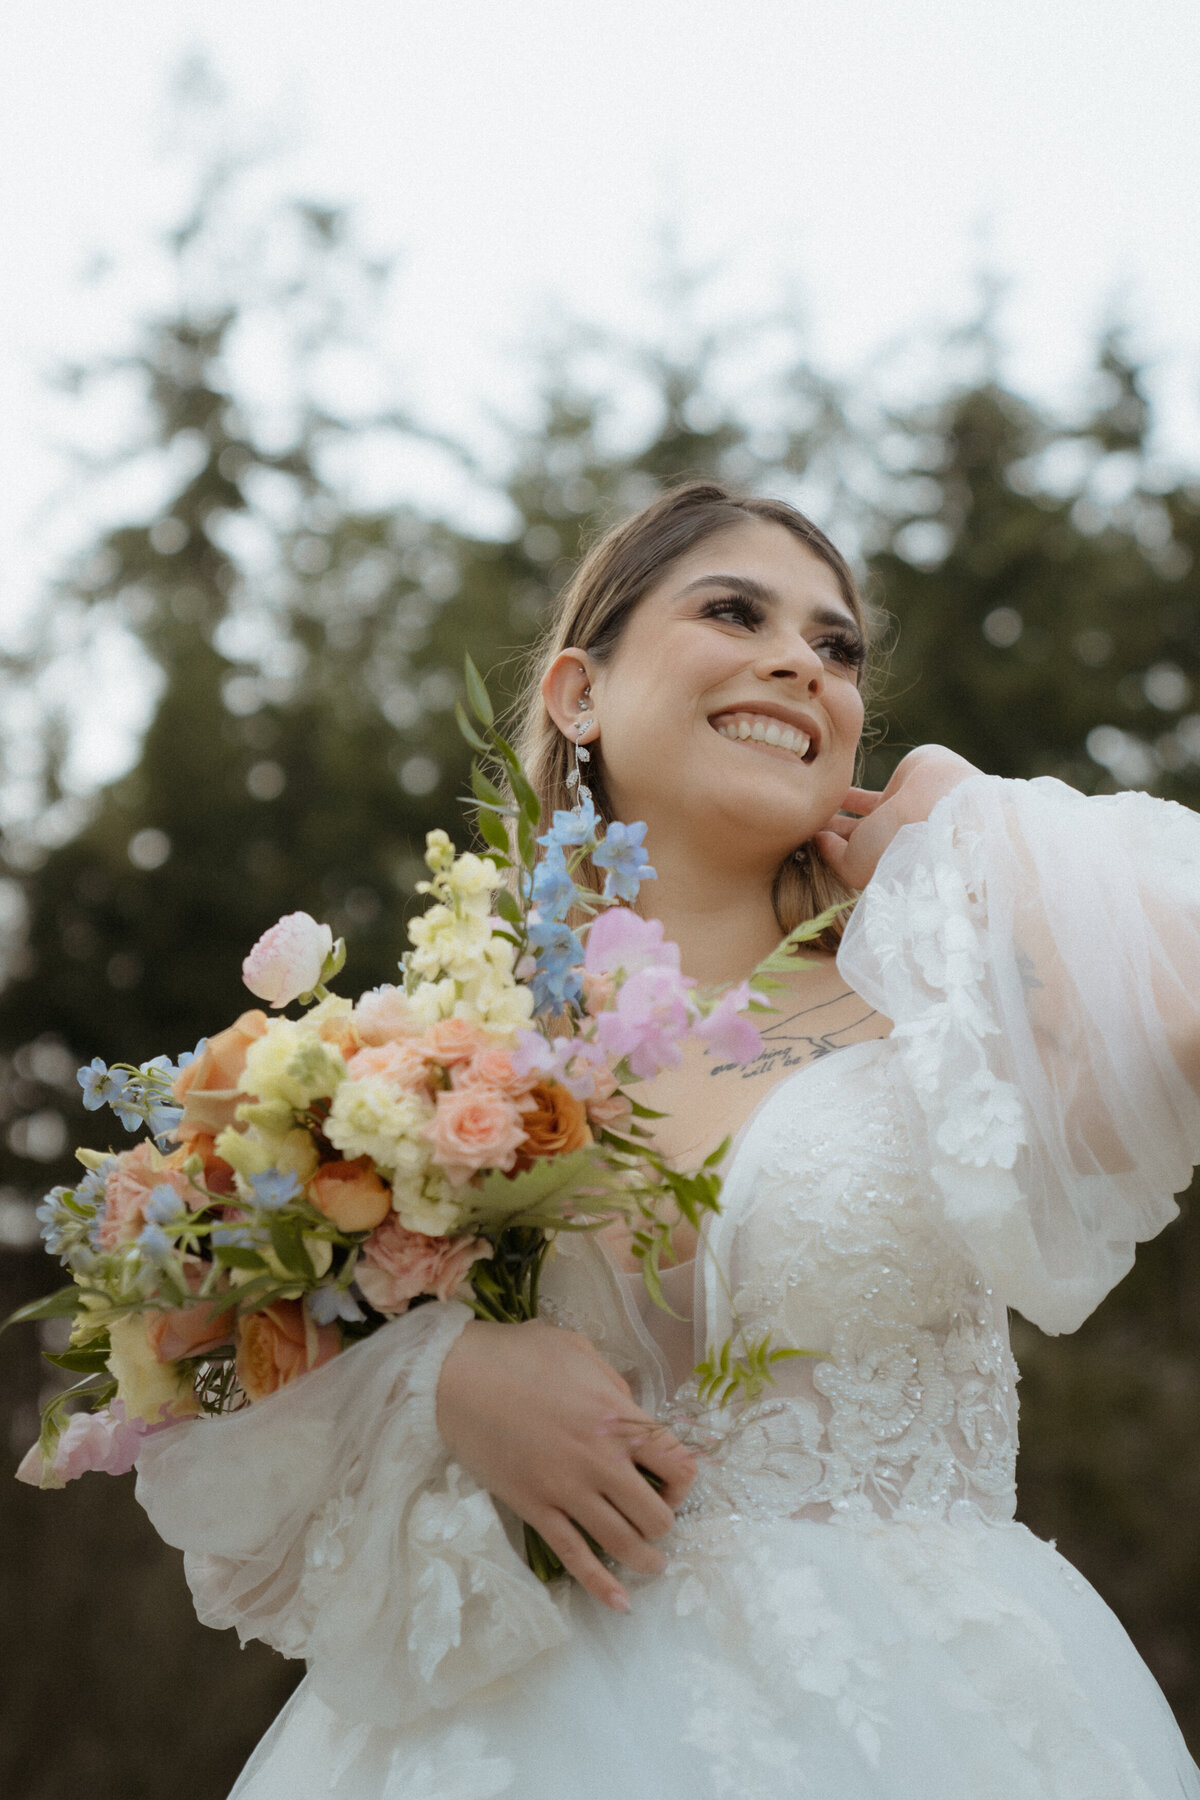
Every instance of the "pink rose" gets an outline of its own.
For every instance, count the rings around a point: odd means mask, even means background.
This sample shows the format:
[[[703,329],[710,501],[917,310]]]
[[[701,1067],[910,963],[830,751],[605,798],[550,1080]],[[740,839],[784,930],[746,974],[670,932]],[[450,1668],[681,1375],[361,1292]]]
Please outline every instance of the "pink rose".
[[[376,1046],[412,1035],[416,1029],[409,1001],[399,986],[385,984],[363,994],[355,1005],[354,1020],[361,1043],[370,1046]]]
[[[429,1063],[416,1040],[386,1042],[359,1050],[348,1063],[348,1073],[355,1080],[379,1074],[398,1089],[410,1092],[421,1092],[431,1097],[429,1085]]]
[[[145,1437],[176,1422],[172,1419],[152,1426],[140,1419],[127,1421],[123,1402],[117,1399],[97,1413],[78,1412],[72,1415],[59,1439],[49,1471],[45,1467],[37,1444],[31,1447],[16,1471],[16,1479],[36,1486],[59,1487],[87,1472],[101,1472],[119,1476],[132,1469]]]
[[[456,1297],[475,1261],[492,1256],[492,1246],[484,1239],[433,1237],[410,1231],[393,1214],[368,1241],[356,1269],[356,1283],[369,1305],[386,1314],[402,1314],[417,1296],[431,1294],[444,1301]]]
[[[311,992],[319,984],[325,964],[333,949],[333,933],[327,924],[319,924],[306,913],[296,912],[282,918],[261,937],[243,962],[243,981],[250,991],[276,1009],[286,1006],[303,993]]]
[[[436,1113],[423,1132],[432,1142],[436,1161],[455,1185],[462,1185],[482,1168],[511,1169],[526,1134],[521,1113],[512,1098],[491,1088],[469,1088],[441,1091],[436,1098]]]
[[[160,1186],[171,1186],[190,1210],[199,1197],[178,1165],[183,1159],[183,1151],[176,1151],[167,1159],[150,1141],[143,1141],[130,1150],[119,1155],[107,1176],[105,1186],[105,1205],[99,1228],[99,1246],[106,1253],[138,1236],[144,1222],[145,1207],[154,1189]]]

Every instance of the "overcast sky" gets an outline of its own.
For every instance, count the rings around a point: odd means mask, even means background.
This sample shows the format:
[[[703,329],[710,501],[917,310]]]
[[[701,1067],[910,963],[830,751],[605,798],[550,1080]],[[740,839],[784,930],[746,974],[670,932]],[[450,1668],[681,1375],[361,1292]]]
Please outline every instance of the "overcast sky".
[[[717,301],[728,318],[770,304],[790,283],[806,294],[816,358],[841,371],[861,370],[883,343],[965,317],[981,262],[1012,279],[1000,319],[1012,378],[1043,397],[1064,402],[1078,386],[1098,328],[1117,305],[1152,362],[1166,448],[1200,465],[1200,6],[1190,0],[774,0],[283,0],[3,0],[0,35],[5,101],[0,120],[0,628],[26,610],[81,519],[48,503],[63,481],[54,439],[68,424],[41,382],[56,357],[120,343],[152,288],[145,245],[179,208],[181,171],[161,158],[165,92],[183,57],[202,50],[229,88],[234,112],[265,132],[285,122],[292,146],[274,164],[277,186],[353,203],[370,243],[403,253],[393,329],[403,375],[428,412],[462,427],[489,397],[519,397],[522,365],[516,348],[552,295],[568,310],[627,327],[643,321],[656,223],[676,220],[689,251],[718,261]],[[115,257],[129,278],[86,289],[79,273],[95,256]]]

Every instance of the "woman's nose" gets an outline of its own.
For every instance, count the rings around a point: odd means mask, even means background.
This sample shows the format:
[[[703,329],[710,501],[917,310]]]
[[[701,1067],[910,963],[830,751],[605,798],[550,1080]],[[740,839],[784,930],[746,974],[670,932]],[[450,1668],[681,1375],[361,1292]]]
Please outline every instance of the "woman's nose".
[[[806,640],[793,640],[787,645],[776,644],[767,648],[767,654],[761,659],[759,673],[770,679],[797,681],[804,683],[810,692],[819,693],[824,685],[825,668],[820,656]]]

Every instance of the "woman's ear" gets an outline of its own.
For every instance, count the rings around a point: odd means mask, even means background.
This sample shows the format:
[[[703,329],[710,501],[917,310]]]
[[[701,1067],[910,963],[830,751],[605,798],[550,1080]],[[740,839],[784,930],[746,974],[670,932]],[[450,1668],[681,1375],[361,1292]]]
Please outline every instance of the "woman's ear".
[[[548,668],[541,684],[541,692],[550,716],[560,731],[572,742],[586,743],[599,732],[591,688],[591,661],[586,652],[569,646],[558,654]],[[588,720],[587,729],[581,732],[575,728],[581,720]]]

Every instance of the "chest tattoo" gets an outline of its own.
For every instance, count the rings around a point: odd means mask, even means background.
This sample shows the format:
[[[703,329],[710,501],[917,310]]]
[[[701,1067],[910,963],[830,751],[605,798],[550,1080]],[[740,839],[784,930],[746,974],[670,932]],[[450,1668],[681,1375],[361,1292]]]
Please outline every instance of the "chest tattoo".
[[[847,987],[827,1000],[790,1010],[782,1010],[774,1016],[753,1015],[765,1045],[759,1056],[745,1064],[713,1064],[709,1072],[714,1076],[726,1076],[736,1073],[748,1080],[765,1075],[772,1075],[817,1059],[856,1040],[856,1035],[873,1015],[873,1008]]]

